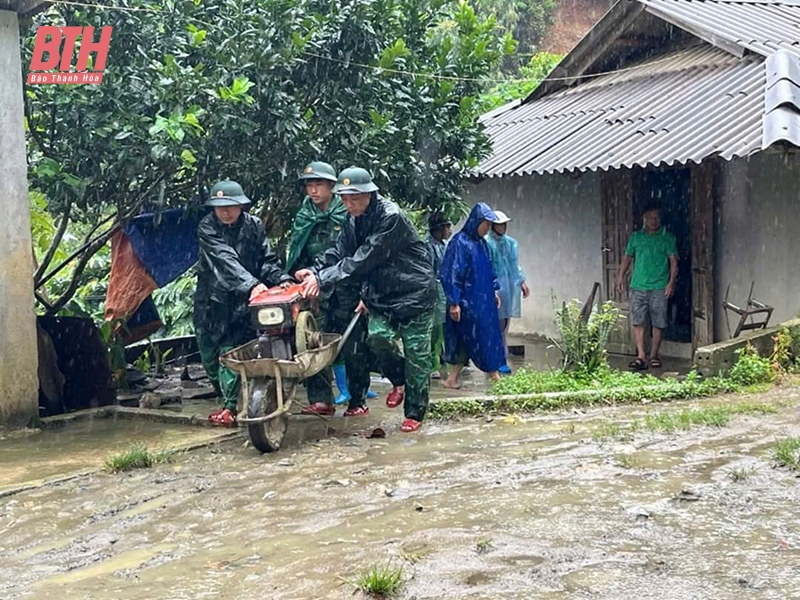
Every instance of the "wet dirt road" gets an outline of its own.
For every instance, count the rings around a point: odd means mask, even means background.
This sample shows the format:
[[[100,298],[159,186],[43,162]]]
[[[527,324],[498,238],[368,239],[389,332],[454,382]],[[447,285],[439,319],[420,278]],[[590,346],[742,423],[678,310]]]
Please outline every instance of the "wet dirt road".
[[[793,473],[771,466],[767,450],[777,438],[800,435],[799,388],[778,388],[754,399],[784,402],[777,414],[734,417],[726,428],[695,428],[670,434],[641,431],[630,441],[594,441],[599,427],[649,414],[736,400],[725,398],[712,401],[553,414],[426,424],[422,434],[406,436],[395,432],[401,415],[384,411],[369,420],[387,426],[387,439],[364,439],[357,423],[333,422],[339,430],[331,437],[319,420],[294,421],[290,446],[275,455],[261,456],[238,440],[183,455],[171,464],[127,475],[95,475],[0,499],[0,598],[119,599],[279,599],[352,598],[353,589],[341,580],[376,563],[403,565],[406,585],[400,597],[423,599],[568,598],[634,599],[665,598],[800,598],[800,530],[796,519],[800,488]],[[748,475],[735,481],[734,472]]]

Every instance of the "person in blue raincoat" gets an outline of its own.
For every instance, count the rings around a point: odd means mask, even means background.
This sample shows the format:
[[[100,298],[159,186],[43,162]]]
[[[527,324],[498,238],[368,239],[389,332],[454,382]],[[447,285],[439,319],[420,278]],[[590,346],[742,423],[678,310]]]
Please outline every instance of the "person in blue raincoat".
[[[500,378],[498,371],[505,363],[505,359],[498,310],[499,303],[498,284],[484,237],[498,218],[488,205],[479,202],[473,208],[462,230],[453,237],[446,250],[440,276],[447,302],[448,313],[445,325],[445,359],[452,366],[448,377],[442,385],[449,388],[457,388],[459,374],[470,358],[479,369],[489,374],[494,381]]]
[[[527,298],[530,292],[523,272],[519,263],[518,242],[507,234],[507,223],[513,220],[501,211],[494,211],[498,219],[498,223],[493,224],[486,238],[491,260],[498,280],[500,301],[499,316],[506,362],[500,369],[500,374],[510,374],[511,371],[507,363],[508,356],[507,335],[510,318],[521,318],[521,296]]]

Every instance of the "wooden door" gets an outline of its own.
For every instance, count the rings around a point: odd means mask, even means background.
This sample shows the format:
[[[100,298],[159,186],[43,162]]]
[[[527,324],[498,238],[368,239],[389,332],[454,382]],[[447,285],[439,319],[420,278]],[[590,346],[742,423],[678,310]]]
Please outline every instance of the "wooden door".
[[[713,196],[714,164],[707,160],[698,165],[693,165],[691,172],[691,195],[690,204],[692,239],[691,244],[692,286],[692,350],[714,342],[714,324],[713,253],[713,235],[714,231]]]
[[[624,317],[619,322],[609,341],[609,351],[622,354],[636,354],[635,345],[631,329],[627,288],[621,295],[616,290],[616,279],[633,226],[634,171],[628,169],[619,169],[601,173],[602,244],[603,286],[603,299],[613,301]]]

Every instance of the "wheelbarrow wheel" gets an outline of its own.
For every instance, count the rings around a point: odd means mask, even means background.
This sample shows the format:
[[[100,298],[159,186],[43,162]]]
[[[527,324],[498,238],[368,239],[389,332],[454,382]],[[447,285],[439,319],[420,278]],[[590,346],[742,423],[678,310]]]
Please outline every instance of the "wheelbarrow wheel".
[[[263,453],[275,452],[279,450],[286,432],[288,420],[288,414],[284,414],[267,421],[247,424],[249,437],[253,446]],[[276,380],[269,378],[254,380],[250,386],[250,397],[248,401],[248,418],[255,418],[268,415],[277,410],[278,406]]]

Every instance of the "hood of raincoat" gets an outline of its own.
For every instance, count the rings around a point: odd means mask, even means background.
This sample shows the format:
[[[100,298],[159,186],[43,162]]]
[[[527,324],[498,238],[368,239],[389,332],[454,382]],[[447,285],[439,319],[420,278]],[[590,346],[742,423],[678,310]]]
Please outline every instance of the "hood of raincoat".
[[[480,202],[473,207],[462,229],[462,231],[474,239],[479,239],[478,230],[481,223],[485,220],[494,223],[498,222],[498,217],[486,203]]]

